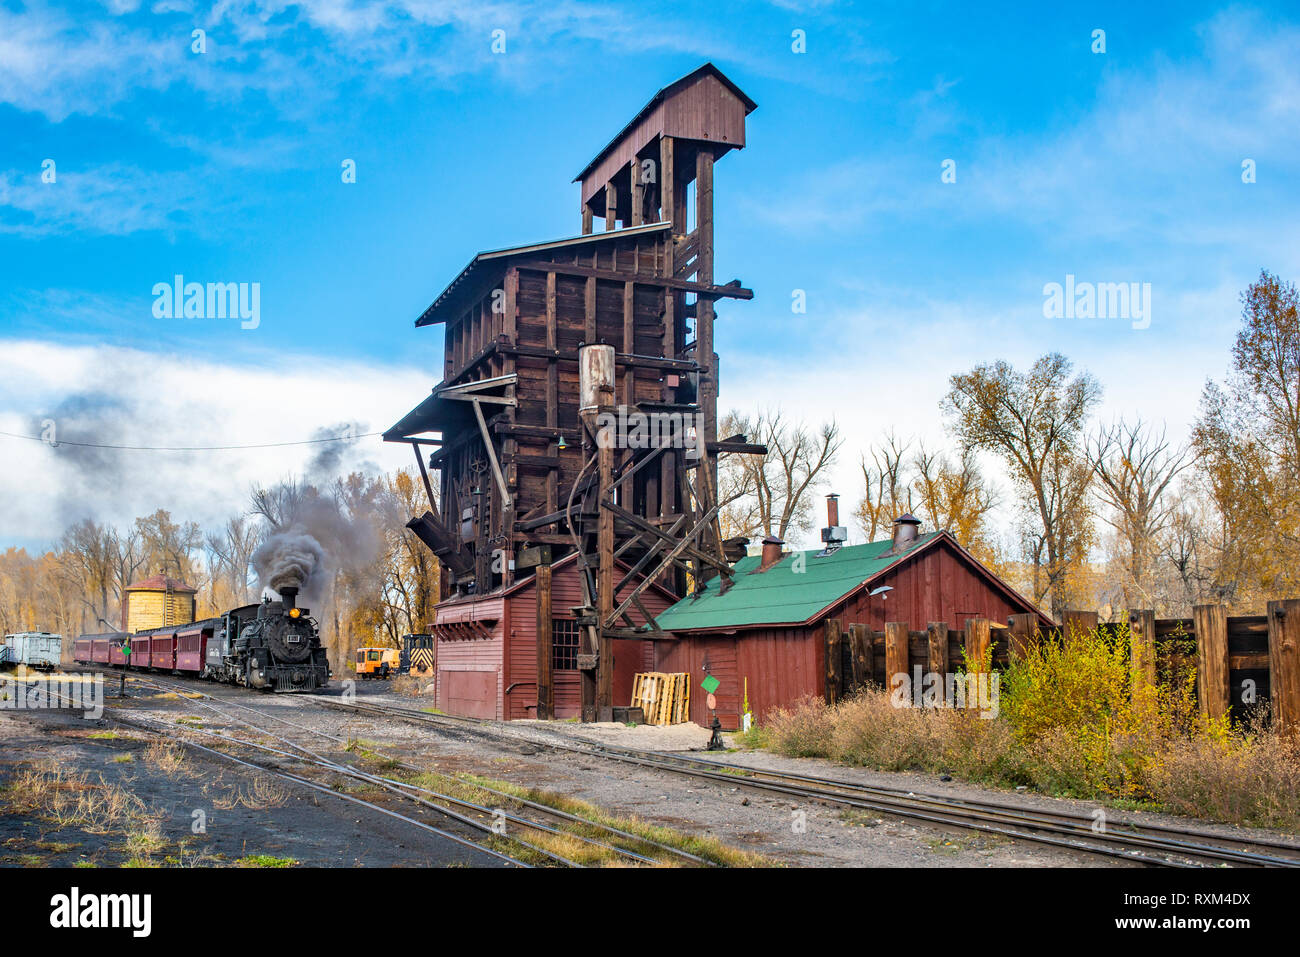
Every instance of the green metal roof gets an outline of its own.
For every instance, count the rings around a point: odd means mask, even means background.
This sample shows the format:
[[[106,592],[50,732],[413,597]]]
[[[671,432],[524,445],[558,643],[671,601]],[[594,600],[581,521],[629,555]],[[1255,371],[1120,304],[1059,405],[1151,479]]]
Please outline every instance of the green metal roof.
[[[734,585],[724,594],[719,594],[719,578],[711,579],[700,598],[688,596],[658,615],[656,621],[663,631],[688,631],[711,628],[800,623],[806,621],[906,555],[914,552],[943,533],[932,532],[920,536],[912,547],[902,554],[887,554],[893,542],[889,539],[860,545],[843,547],[831,555],[818,557],[819,550],[793,552],[762,573],[753,573],[762,560],[759,556],[747,556],[734,566]],[[801,557],[802,570],[796,570],[796,560]]]

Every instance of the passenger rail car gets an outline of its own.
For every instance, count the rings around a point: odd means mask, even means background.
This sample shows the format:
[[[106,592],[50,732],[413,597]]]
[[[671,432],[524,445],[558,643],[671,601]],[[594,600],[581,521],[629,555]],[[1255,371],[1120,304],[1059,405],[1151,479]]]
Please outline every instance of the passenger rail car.
[[[219,617],[136,632],[83,636],[74,643],[74,661],[86,664],[104,664],[129,670],[172,672],[255,688],[281,692],[313,690],[327,685],[330,673],[325,649],[320,644],[318,627],[307,610],[296,605],[297,588],[284,587],[280,601],[269,600],[231,610]]]
[[[61,661],[62,649],[62,635],[39,632],[28,632],[5,635],[0,643],[0,666],[13,668],[20,664],[39,670],[52,670],[58,667]]]

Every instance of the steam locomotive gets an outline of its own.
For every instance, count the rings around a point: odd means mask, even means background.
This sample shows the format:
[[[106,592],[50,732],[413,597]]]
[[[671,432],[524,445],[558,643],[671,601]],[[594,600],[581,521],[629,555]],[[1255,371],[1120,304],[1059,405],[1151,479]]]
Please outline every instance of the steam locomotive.
[[[296,606],[298,587],[281,587],[279,601],[269,600],[231,610],[219,617],[128,634],[83,635],[74,642],[74,660],[80,663],[114,666],[126,669],[174,672],[248,687],[279,692],[308,691],[326,686],[330,673],[326,652],[320,643],[318,627],[307,609]]]

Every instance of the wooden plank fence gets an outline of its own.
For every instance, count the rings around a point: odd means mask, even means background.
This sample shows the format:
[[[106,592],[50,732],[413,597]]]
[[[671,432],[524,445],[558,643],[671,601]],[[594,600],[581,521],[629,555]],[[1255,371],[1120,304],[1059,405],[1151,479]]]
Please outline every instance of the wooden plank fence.
[[[1135,687],[1159,681],[1159,665],[1195,667],[1199,705],[1205,716],[1242,718],[1255,707],[1271,704],[1274,727],[1300,731],[1300,598],[1269,602],[1266,615],[1228,616],[1223,605],[1197,605],[1191,619],[1157,619],[1152,610],[1131,610],[1127,617],[1132,675]],[[1040,629],[1035,614],[1012,615],[1005,624],[984,619],[969,619],[961,631],[940,622],[929,623],[925,631],[910,631],[905,623],[887,622],[883,631],[872,631],[864,625],[830,618],[825,624],[825,698],[831,704],[867,686],[890,688],[889,676],[900,673],[914,675],[915,669],[942,674],[972,668],[991,647],[993,668],[1004,668],[1013,656],[1022,655],[1034,641],[1057,640],[1073,631],[1097,629],[1116,635],[1124,625],[1099,621],[1096,612],[1067,611],[1060,627]]]

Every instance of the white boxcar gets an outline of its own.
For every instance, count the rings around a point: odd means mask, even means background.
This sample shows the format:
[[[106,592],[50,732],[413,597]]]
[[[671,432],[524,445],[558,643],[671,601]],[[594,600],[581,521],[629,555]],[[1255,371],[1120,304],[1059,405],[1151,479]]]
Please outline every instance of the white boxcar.
[[[41,669],[52,669],[59,666],[62,652],[62,635],[46,633],[19,633],[4,636],[5,653],[0,659],[3,664],[11,667],[22,664]]]

